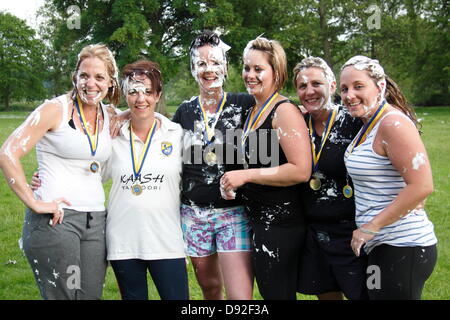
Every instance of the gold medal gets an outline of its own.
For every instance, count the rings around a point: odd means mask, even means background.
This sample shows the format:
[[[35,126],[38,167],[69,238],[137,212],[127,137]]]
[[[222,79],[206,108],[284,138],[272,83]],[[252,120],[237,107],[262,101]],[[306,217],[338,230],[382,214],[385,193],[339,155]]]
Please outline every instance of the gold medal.
[[[210,151],[211,152],[206,153],[205,158],[206,163],[209,165],[213,165],[217,163],[217,156],[214,152]]]
[[[133,185],[131,190],[134,195],[139,196],[141,194],[142,194],[143,189],[141,185],[140,184],[137,184]]]
[[[347,185],[343,187],[343,193],[344,197],[349,198],[351,198],[353,195],[353,190],[351,186],[347,184]]]
[[[93,173],[97,173],[100,167],[99,163],[95,161],[93,161],[90,165],[89,170]]]
[[[321,183],[320,179],[316,178],[312,178],[309,183],[309,184],[311,188],[311,189],[316,191],[320,189],[321,187]]]

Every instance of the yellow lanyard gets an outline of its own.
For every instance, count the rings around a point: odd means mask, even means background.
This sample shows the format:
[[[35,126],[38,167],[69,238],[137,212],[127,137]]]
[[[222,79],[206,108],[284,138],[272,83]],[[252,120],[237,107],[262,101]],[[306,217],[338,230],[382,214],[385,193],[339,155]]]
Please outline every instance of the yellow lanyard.
[[[352,145],[349,149],[349,153],[352,153],[353,150],[362,143],[364,142],[367,136],[381,117],[383,113],[387,108],[390,105],[386,103],[385,99],[381,105],[380,105],[375,113],[369,121],[361,130],[357,137],[353,141]]]
[[[201,98],[199,95],[198,100],[198,101],[200,108],[202,112],[203,121],[205,124],[205,128],[207,139],[207,143],[208,145],[210,141],[214,135],[214,129],[219,119],[226,101],[226,97],[227,95],[225,91],[224,95],[218,105],[218,107],[216,110],[215,117],[216,117],[214,122],[212,126],[210,127],[208,123],[208,117],[205,111],[201,102]]]
[[[268,108],[272,103],[278,96],[278,92],[276,92],[270,97],[269,97],[263,105],[261,109],[255,114],[255,110],[253,106],[253,108],[249,116],[248,116],[244,126],[244,131],[242,139],[242,143],[243,145],[245,141],[251,131],[255,129],[260,119]]]
[[[330,133],[337,114],[337,109],[334,109],[330,115],[329,116],[324,131],[325,133],[322,139],[319,151],[316,155],[315,144],[313,140],[314,130],[313,125],[312,116],[310,116],[309,121],[309,132],[311,140],[311,145],[313,160],[313,172],[315,172],[317,167],[320,156],[324,146]]]
[[[138,161],[136,159],[136,154],[134,144],[134,135],[131,123],[130,124],[130,139],[131,153],[133,168],[133,172],[136,179],[139,177],[141,171],[151,143],[151,141],[156,130],[156,119],[155,119],[146,140],[143,149],[143,153],[141,150],[141,154]]]
[[[96,119],[96,125],[94,134],[95,138],[92,136],[89,130],[87,130],[87,122],[84,115],[82,102],[81,101],[78,95],[77,96],[76,107],[80,117],[82,125],[84,131],[87,136],[90,147],[92,157],[93,156],[94,156],[96,152],[98,144],[98,140],[99,134],[98,135],[99,119],[98,112],[97,110]]]

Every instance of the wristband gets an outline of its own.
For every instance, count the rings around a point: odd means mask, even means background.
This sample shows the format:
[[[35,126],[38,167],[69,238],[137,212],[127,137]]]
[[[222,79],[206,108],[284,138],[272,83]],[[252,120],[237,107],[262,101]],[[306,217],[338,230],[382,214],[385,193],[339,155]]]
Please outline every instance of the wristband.
[[[377,235],[381,232],[377,231],[373,231],[360,227],[360,229],[359,227],[360,231],[366,234],[373,235]]]

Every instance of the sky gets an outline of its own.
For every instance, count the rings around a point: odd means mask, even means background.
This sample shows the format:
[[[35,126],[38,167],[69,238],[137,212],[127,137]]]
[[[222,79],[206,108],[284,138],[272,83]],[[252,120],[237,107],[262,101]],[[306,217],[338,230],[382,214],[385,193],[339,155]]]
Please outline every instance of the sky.
[[[31,27],[36,28],[35,19],[35,14],[40,6],[46,1],[44,0],[0,0],[0,11],[6,11],[22,19],[26,20],[28,25]]]

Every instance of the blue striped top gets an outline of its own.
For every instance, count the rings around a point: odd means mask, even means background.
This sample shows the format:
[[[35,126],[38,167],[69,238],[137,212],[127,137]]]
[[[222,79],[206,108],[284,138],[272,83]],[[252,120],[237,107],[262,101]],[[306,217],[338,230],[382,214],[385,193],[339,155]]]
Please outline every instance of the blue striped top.
[[[352,144],[348,147],[344,157],[345,163],[347,170],[353,181],[356,209],[356,215],[355,220],[358,227],[370,221],[385,208],[389,206],[399,193],[406,185],[402,176],[394,167],[388,157],[378,155],[373,149],[373,142],[375,138],[380,124],[386,116],[392,114],[392,112],[383,116],[368,135],[363,143],[353,149],[353,153],[348,153]],[[432,223],[428,218],[426,212],[422,209],[415,209],[392,224],[381,229],[379,234],[376,236],[365,245],[365,250],[368,254],[375,247],[382,244],[387,244],[400,247],[415,246],[429,246],[435,244],[437,240],[434,233],[434,228]],[[403,113],[395,112],[395,113],[407,117]]]

